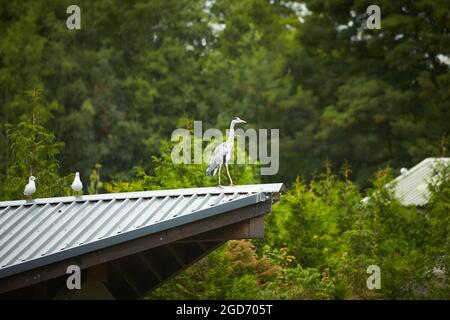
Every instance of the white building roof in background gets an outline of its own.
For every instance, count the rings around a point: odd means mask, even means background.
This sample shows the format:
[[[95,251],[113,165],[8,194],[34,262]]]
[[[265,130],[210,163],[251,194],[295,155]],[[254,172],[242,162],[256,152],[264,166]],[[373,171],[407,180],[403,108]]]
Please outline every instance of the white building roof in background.
[[[392,182],[395,186],[394,188],[395,196],[404,206],[424,206],[428,202],[430,194],[428,189],[428,185],[435,177],[435,171],[438,165],[450,165],[450,158],[426,158],[426,159],[399,176]]]

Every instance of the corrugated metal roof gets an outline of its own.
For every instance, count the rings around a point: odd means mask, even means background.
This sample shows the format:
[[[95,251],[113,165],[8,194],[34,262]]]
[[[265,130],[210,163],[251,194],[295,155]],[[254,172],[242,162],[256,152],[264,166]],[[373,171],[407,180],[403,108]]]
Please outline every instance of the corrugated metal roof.
[[[406,172],[397,177],[393,182],[395,197],[403,204],[407,206],[413,205],[416,206],[424,206],[428,201],[430,194],[429,195],[428,185],[432,178],[433,179],[437,164],[450,165],[450,158],[427,158]]]
[[[66,197],[0,202],[0,278],[89,252],[160,231],[268,200],[267,195],[281,191],[283,184],[261,184],[216,188],[200,188],[163,190]]]

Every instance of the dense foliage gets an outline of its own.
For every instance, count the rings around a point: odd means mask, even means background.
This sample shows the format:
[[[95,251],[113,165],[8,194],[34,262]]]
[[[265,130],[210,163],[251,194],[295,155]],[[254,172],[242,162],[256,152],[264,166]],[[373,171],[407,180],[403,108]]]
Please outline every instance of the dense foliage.
[[[149,295],[149,299],[167,298],[174,299],[450,299],[449,254],[450,168],[439,168],[439,179],[429,186],[432,192],[430,203],[423,211],[413,207],[404,207],[393,196],[392,188],[385,188],[392,177],[390,169],[380,170],[372,182],[373,188],[367,191],[370,201],[362,203],[363,195],[355,185],[346,178],[346,169],[341,176],[334,175],[328,170],[308,183],[298,179],[294,185],[274,206],[272,211],[266,218],[266,239],[256,241],[231,241]],[[378,265],[381,271],[381,290],[368,290],[366,282],[370,275],[366,269],[371,265]]]
[[[448,155],[450,112],[448,106],[450,75],[447,59],[450,45],[448,3],[440,0],[405,1],[378,1],[382,15],[381,31],[365,29],[366,9],[370,1],[324,0],[304,1],[308,9],[295,1],[241,0],[217,0],[213,1],[181,0],[156,1],[130,0],[77,1],[81,9],[81,30],[68,30],[65,23],[67,6],[72,2],[61,0],[39,1],[1,1],[0,10],[0,174],[5,173],[12,156],[9,152],[8,124],[16,125],[24,119],[28,106],[26,90],[42,89],[42,103],[50,108],[54,118],[46,127],[66,146],[58,156],[63,175],[79,170],[86,178],[96,163],[101,163],[103,180],[132,179],[136,164],[150,171],[154,168],[147,155],[159,153],[161,140],[169,138],[171,131],[183,124],[184,117],[204,121],[204,130],[211,127],[225,129],[232,117],[239,116],[248,121],[248,128],[280,128],[280,175],[263,177],[264,180],[291,182],[299,175],[308,179],[321,170],[322,161],[331,160],[335,170],[347,160],[352,166],[355,181],[364,185],[377,169],[390,163],[393,168],[408,167],[429,156]]]
[[[203,120],[203,130],[214,127],[225,129],[235,115],[247,120],[247,128],[280,128],[280,172],[274,176],[259,176],[258,165],[230,166],[236,184],[283,181],[290,187],[266,218],[266,240],[233,242],[227,244],[148,296],[148,298],[215,298],[336,299],[397,298],[450,298],[450,182],[448,169],[442,168],[439,183],[431,184],[432,198],[424,211],[402,206],[384,186],[402,166],[408,167],[428,157],[450,155],[448,146],[450,133],[449,6],[445,0],[378,0],[382,15],[381,30],[365,29],[366,9],[373,1],[355,0],[306,0],[302,2],[271,0],[127,0],[77,1],[82,10],[81,30],[66,29],[68,0],[0,1],[0,200],[20,199],[29,175],[37,176],[37,197],[68,195],[75,170],[81,173],[86,193],[130,191],[215,185],[216,179],[204,175],[205,165],[175,165],[170,159],[170,135],[175,128],[192,129],[193,120]],[[366,267],[373,264],[381,267],[383,289],[371,291],[366,288]],[[371,200],[365,204],[360,202],[367,194]]]

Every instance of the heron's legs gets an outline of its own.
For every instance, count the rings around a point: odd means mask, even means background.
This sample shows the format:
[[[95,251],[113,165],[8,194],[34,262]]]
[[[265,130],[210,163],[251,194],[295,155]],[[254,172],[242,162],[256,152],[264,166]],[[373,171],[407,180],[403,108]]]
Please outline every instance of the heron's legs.
[[[226,169],[228,177],[230,181],[230,186],[233,186],[233,182],[230,175],[228,165],[228,163],[226,163]]]
[[[218,176],[219,182],[219,188],[221,185],[221,181],[220,183],[221,177],[221,166],[222,166],[220,163],[219,168]]]

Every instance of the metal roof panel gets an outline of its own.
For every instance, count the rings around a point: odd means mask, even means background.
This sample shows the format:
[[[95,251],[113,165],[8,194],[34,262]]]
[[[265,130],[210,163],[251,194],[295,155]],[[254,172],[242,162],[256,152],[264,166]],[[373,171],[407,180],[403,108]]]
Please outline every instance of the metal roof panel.
[[[429,195],[428,185],[434,178],[434,172],[438,164],[445,165],[450,165],[450,158],[427,158],[406,172],[397,177],[392,183],[388,184],[394,187],[395,196],[402,204],[408,206],[412,205],[417,206],[424,206],[428,201],[430,194]]]
[[[23,201],[14,201],[0,202],[0,278],[79,255],[150,234],[254,204],[267,200],[269,195],[280,192],[283,184],[263,184],[217,188],[199,188],[91,195],[79,197],[67,197],[36,199],[31,202]]]

